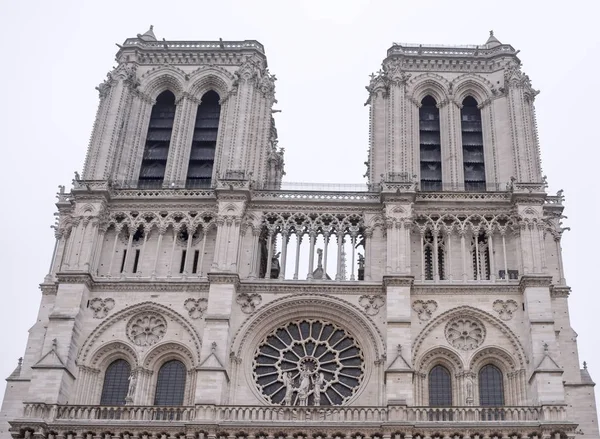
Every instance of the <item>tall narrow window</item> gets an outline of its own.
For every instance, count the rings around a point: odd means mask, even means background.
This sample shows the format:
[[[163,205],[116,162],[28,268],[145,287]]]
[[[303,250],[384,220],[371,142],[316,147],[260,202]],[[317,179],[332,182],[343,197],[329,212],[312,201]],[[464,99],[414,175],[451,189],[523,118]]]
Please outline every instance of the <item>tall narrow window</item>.
[[[440,133],[439,110],[437,107],[435,99],[430,96],[426,96],[421,102],[421,106],[419,110],[420,156],[420,184],[421,190],[429,191],[442,190],[442,185],[441,148]]]
[[[490,280],[490,263],[489,242],[488,238],[484,232],[480,231],[477,235],[473,236],[471,244],[472,257],[473,275],[474,280]]]
[[[217,138],[220,115],[219,95],[214,91],[208,91],[202,98],[201,103],[198,107],[195,123],[186,184],[189,187],[210,187],[211,183]]]
[[[476,100],[470,96],[463,100],[463,106],[461,110],[461,123],[463,154],[464,178],[465,190],[470,191],[484,191],[486,186],[484,156],[481,113]]]
[[[442,233],[438,233],[437,238],[437,261],[435,257],[436,253],[435,248],[435,238],[431,230],[427,230],[423,236],[423,249],[424,253],[423,257],[425,264],[424,270],[425,280],[437,280],[435,269],[437,262],[437,275],[440,281],[445,279],[445,245]]]
[[[185,390],[186,374],[186,369],[183,363],[177,360],[171,360],[162,365],[158,373],[154,405],[165,406],[172,405],[174,406],[183,404]]]
[[[163,182],[166,168],[168,154],[176,108],[175,103],[175,97],[171,91],[165,91],[158,96],[155,104],[152,109],[141,168],[140,172],[138,186],[144,188],[156,188],[161,187]]]
[[[488,364],[481,369],[479,373],[479,386],[480,406],[500,406],[504,405],[503,380],[502,372],[495,365]]]
[[[127,396],[129,384],[128,379],[131,371],[131,367],[127,361],[119,358],[111,363],[106,370],[105,374],[100,403],[100,405],[124,405]]]
[[[431,371],[429,375],[429,405],[433,407],[440,406],[452,406],[452,396],[451,379],[449,371],[444,366],[436,365]]]

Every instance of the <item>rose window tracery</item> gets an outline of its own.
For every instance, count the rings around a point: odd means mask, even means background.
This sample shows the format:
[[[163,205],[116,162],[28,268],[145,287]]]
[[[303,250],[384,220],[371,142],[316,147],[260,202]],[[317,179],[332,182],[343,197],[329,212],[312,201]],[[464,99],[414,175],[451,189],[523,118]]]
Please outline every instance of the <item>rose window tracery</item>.
[[[164,337],[167,326],[165,319],[160,315],[156,313],[143,313],[135,316],[130,320],[127,326],[127,336],[133,343],[139,346],[149,346],[154,344]]]
[[[461,350],[471,350],[476,348],[482,344],[485,338],[485,328],[483,324],[474,318],[458,318],[451,321],[446,325],[445,332],[446,339],[454,347]]]
[[[265,338],[256,351],[253,363],[253,375],[258,389],[270,403],[285,405],[341,405],[348,401],[355,393],[361,383],[364,373],[364,360],[362,351],[355,339],[346,331],[331,323],[314,320],[301,320],[286,325],[275,330]]]

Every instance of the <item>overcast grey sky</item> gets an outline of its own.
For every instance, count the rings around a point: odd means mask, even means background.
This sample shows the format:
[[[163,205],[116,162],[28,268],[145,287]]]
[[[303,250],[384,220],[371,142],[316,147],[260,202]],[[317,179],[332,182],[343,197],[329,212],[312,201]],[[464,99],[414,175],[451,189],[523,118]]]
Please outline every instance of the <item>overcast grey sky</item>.
[[[0,43],[4,58],[0,72],[0,81],[4,86],[0,108],[0,126],[3,163],[0,177],[4,193],[0,262],[2,305],[0,309],[0,377],[8,377],[25,351],[28,330],[35,322],[41,294],[38,287],[48,269],[54,243],[52,229],[55,195],[59,183],[69,186],[75,170],[81,171],[98,102],[97,86],[113,66],[118,44],[153,25],[159,40],[232,40],[255,39],[265,45],[271,72],[277,75],[277,108],[284,111],[276,115],[280,143],[286,150],[286,181],[361,183],[368,144],[368,109],[364,105],[369,74],[377,70],[392,42],[459,44],[484,44],[491,28],[499,40],[520,49],[523,68],[541,92],[536,101],[544,173],[548,176],[551,192],[565,189],[567,225],[573,229],[563,239],[565,270],[572,293],[570,301],[572,326],[579,335],[580,359],[588,361],[592,378],[600,381],[599,328],[595,325],[600,303],[597,281],[599,260],[597,175],[600,156],[598,139],[600,48],[598,32],[599,1],[413,1],[319,0],[301,1],[128,1],[0,0]]]

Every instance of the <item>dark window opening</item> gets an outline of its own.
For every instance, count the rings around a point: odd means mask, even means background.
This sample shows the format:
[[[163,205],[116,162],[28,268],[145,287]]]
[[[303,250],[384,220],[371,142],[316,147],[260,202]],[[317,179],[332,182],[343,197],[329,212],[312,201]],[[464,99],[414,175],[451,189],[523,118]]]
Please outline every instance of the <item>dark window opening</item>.
[[[194,252],[194,256],[192,269],[192,273],[195,274],[197,273],[199,258],[199,250],[197,250]]]
[[[126,399],[128,393],[129,383],[128,379],[130,375],[131,368],[128,362],[122,359],[118,359],[111,363],[106,370],[105,374],[100,403],[100,405],[125,405]]]
[[[420,159],[420,189],[426,191],[436,191],[442,189],[442,174],[441,151],[439,112],[435,99],[430,96],[426,96],[421,102],[421,106],[419,110]]]
[[[472,254],[473,276],[474,280],[490,280],[490,265],[489,242],[487,237],[484,232],[480,232],[476,237],[473,237],[471,245]]]
[[[479,373],[479,386],[480,406],[504,406],[503,379],[502,372],[495,365],[488,364],[481,369]]]
[[[126,259],[127,255],[127,249],[123,250],[123,255],[121,264],[120,273],[123,273],[125,268]]]
[[[158,373],[154,405],[163,406],[175,406],[183,404],[185,390],[186,374],[186,369],[183,363],[177,360],[171,360],[162,365]]]
[[[175,101],[175,97],[172,92],[166,90],[158,96],[155,104],[152,108],[140,173],[138,186],[141,188],[157,188],[161,187],[164,179],[168,155],[176,108]]]
[[[464,181],[466,191],[486,191],[486,185],[483,141],[482,128],[481,113],[476,100],[470,96],[463,100],[463,106],[461,110],[461,126],[463,153]]]
[[[182,250],[181,260],[180,264],[180,268],[179,273],[183,273],[185,268],[186,256],[187,252],[186,250]]]
[[[444,366],[436,365],[431,371],[429,375],[429,405],[435,407],[452,406],[452,396],[451,377],[449,372]]]
[[[135,250],[135,255],[133,269],[133,273],[136,273],[138,269],[138,265],[140,256],[140,250],[138,249]]]
[[[214,91],[209,91],[202,96],[201,104],[198,107],[195,122],[186,183],[186,187],[210,187],[212,178],[213,168],[217,139],[220,116],[220,96]]]
[[[429,229],[423,236],[424,259],[425,263],[424,271],[425,275],[425,280],[435,280],[435,273],[434,268],[436,263],[435,258],[435,246],[434,235]],[[438,234],[437,239],[437,274],[440,280],[445,280],[445,246],[442,234]]]

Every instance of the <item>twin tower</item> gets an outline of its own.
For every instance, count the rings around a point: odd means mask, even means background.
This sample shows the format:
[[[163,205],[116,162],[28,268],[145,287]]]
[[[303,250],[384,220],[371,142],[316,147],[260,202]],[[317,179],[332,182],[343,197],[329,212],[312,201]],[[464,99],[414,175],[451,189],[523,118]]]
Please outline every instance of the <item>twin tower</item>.
[[[82,175],[77,174],[71,189],[57,193],[56,243],[49,272],[43,280],[39,312],[22,358],[9,378],[1,413],[0,437],[19,439],[388,439],[599,438],[593,384],[585,365],[580,368],[575,331],[571,327],[561,247],[563,195],[548,195],[541,167],[534,108],[535,92],[512,46],[500,43],[492,34],[484,45],[460,47],[394,44],[367,87],[370,112],[367,183],[362,189],[284,190],[284,160],[273,118],[275,76],[269,73],[263,46],[255,41],[158,41],[151,29],[119,46],[116,67],[99,87],[100,102]]]

